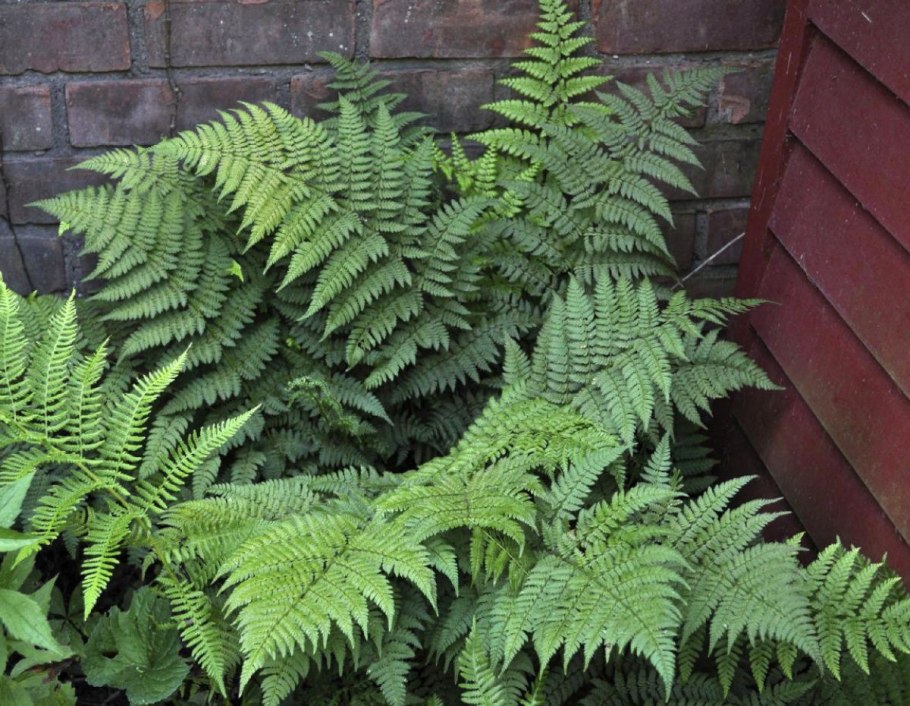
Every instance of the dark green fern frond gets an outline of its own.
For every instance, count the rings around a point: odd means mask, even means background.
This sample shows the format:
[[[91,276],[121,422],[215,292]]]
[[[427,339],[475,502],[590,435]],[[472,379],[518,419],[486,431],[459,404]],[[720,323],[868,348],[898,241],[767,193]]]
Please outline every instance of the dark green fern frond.
[[[607,276],[597,276],[592,295],[576,280],[569,281],[566,299],[555,298],[548,319],[540,333],[530,379],[531,388],[559,405],[569,402],[614,432],[629,445],[639,429],[647,429],[653,417],[672,432],[673,416],[662,413],[670,402],[692,421],[698,423],[709,402],[747,385],[767,388],[771,386],[764,374],[734,344],[718,341],[716,332],[702,334],[703,320],[721,315],[722,306],[702,313],[699,305],[678,294],[663,307],[654,289],[647,280],[635,285],[626,279],[614,283]],[[732,304],[726,315],[739,312],[741,306]]]

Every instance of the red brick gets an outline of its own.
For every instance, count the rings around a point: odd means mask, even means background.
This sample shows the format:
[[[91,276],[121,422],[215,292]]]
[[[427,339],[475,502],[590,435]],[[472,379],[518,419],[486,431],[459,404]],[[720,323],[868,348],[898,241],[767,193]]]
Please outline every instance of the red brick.
[[[64,259],[63,245],[54,227],[30,226],[21,226],[16,229],[16,236],[30,281],[35,291],[42,293],[63,292],[71,286],[67,281]]]
[[[293,64],[320,61],[318,51],[333,51],[352,56],[354,40],[354,0],[258,0],[254,2],[226,0],[170,0],[171,33],[170,40],[170,62],[172,66],[235,66]],[[145,20],[150,66],[165,66],[165,0],[150,0],[145,6]]]
[[[327,84],[332,80],[333,74],[332,70],[321,69],[294,76],[291,81],[290,88],[291,110],[294,114],[300,117],[307,116],[316,119],[324,118],[325,114],[316,107],[318,104],[332,100],[332,93]]]
[[[668,248],[677,264],[677,269],[682,272],[688,270],[692,263],[696,228],[696,217],[694,212],[675,212],[674,217],[674,225],[665,232]]]
[[[785,7],[785,0],[658,0],[594,0],[593,8],[597,46],[602,52],[622,54],[668,53],[688,51],[749,50],[773,47],[777,43]]]
[[[712,209],[708,211],[707,220],[708,225],[707,229],[706,252],[702,255],[706,258],[711,256],[744,232],[746,228],[749,210],[745,207],[726,209]],[[743,242],[741,238],[736,244],[729,247],[711,261],[712,265],[737,264],[742,252]]]
[[[240,107],[239,102],[259,103],[277,100],[277,87],[272,79],[265,77],[227,77],[223,78],[190,79],[178,82],[180,93],[177,114],[177,129],[187,129],[218,118],[218,111]]]
[[[84,170],[68,170],[83,160],[71,158],[41,158],[37,159],[7,159],[5,163],[5,174],[10,186],[8,197],[10,217],[13,223],[32,223],[47,224],[56,222],[54,218],[39,209],[25,206],[29,203],[53,196],[63,192],[105,182],[106,178],[102,175]]]
[[[759,123],[764,121],[768,110],[768,103],[773,75],[773,63],[769,61],[730,68],[736,71],[723,78],[717,91],[715,108],[720,121],[733,124],[748,123]]]
[[[41,150],[52,147],[53,143],[50,90],[47,85],[16,88],[10,87],[0,88],[0,136],[4,150],[11,151]]]
[[[168,133],[174,98],[167,82],[163,79],[123,80],[99,82],[73,82],[66,85],[66,104],[71,144],[78,147],[101,146],[117,146],[155,143]]]
[[[0,4],[0,74],[18,74],[31,69],[48,74],[57,71],[76,71],[97,72],[125,70],[131,67],[126,5],[118,2],[68,2],[46,3],[26,2],[21,4]]]
[[[392,81],[389,90],[407,94],[408,98],[402,103],[400,109],[418,111],[427,114],[426,122],[442,132],[471,132],[489,127],[495,115],[488,110],[481,110],[480,106],[493,101],[495,77],[492,70],[483,66],[459,70],[447,69],[405,70],[382,72],[381,77]]]
[[[517,56],[531,43],[529,36],[536,26],[538,6],[536,0],[499,0],[495,2],[481,2],[474,0],[374,0],[370,44],[371,56],[379,58],[414,57],[459,58]],[[577,7],[577,0],[573,0],[569,6]]]
[[[707,141],[693,148],[704,168],[687,167],[684,169],[695,188],[698,196],[705,198],[728,198],[749,197],[751,191],[759,156],[760,140],[757,136]],[[690,199],[693,195],[668,189],[670,199]]]

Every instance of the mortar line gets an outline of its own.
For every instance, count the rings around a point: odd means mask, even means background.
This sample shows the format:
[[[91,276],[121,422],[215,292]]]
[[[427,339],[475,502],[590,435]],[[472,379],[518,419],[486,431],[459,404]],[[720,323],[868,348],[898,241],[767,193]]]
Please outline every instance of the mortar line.
[[[11,218],[10,195],[11,185],[5,170],[6,158],[3,132],[0,128],[0,185],[3,191],[3,208],[14,246],[19,256],[28,287],[31,292],[35,289],[27,262]]]
[[[165,69],[165,76],[173,98],[170,114],[170,118],[168,130],[168,136],[173,137],[176,133],[176,128],[181,95],[181,91],[173,75],[172,66],[172,27],[171,4],[170,0],[164,0],[164,46],[163,48]]]

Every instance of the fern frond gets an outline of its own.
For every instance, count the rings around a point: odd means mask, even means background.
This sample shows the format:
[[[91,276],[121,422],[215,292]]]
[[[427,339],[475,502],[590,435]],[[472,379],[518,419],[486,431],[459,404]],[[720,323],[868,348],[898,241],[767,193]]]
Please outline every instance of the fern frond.
[[[368,630],[369,604],[377,605],[392,625],[394,614],[394,599],[387,574],[398,575],[413,583],[432,602],[436,592],[426,552],[405,530],[403,524],[366,523],[351,515],[318,513],[290,518],[252,538],[234,553],[221,570],[231,591],[226,603],[228,611],[236,614],[244,660],[242,680],[244,684],[269,660],[290,654],[296,649],[316,648],[327,640],[333,624],[351,641],[355,625],[366,634]]]
[[[821,552],[816,560],[808,567],[805,577],[810,589],[818,635],[821,660],[836,678],[840,678],[845,647],[853,662],[868,675],[870,649],[894,662],[898,653],[910,654],[910,642],[908,630],[910,623],[910,598],[898,596],[899,579],[884,572],[881,564],[873,563],[861,557],[857,549],[846,550],[839,544],[833,544]]]
[[[235,665],[239,658],[236,648],[236,637],[230,629],[219,609],[207,593],[166,574],[158,576],[158,581],[170,603],[173,616],[177,622],[183,639],[190,649],[195,659],[204,670],[220,693],[226,696],[225,677],[228,669]]]
[[[485,652],[483,635],[477,631],[475,626],[467,638],[459,656],[457,664],[462,690],[461,696],[463,703],[479,706],[512,706],[518,704],[521,697],[528,687],[529,674],[532,669],[529,659],[523,655],[505,670],[496,669]]]
[[[82,586],[84,601],[84,617],[88,619],[101,593],[110,581],[114,568],[118,561],[124,540],[129,536],[133,522],[142,517],[141,511],[135,509],[129,510],[118,509],[108,513],[94,513],[90,515],[85,541],[87,545],[85,553],[86,558],[82,566]]]

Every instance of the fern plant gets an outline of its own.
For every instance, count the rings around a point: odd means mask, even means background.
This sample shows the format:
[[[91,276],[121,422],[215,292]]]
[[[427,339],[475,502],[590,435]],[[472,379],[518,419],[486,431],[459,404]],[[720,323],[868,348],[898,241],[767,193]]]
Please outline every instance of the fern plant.
[[[117,184],[64,195],[38,204],[60,220],[62,229],[80,233],[99,263],[93,275],[106,281],[87,307],[100,319],[123,368],[141,371],[177,357],[192,343],[185,367],[151,434],[166,449],[191,425],[213,421],[209,407],[226,415],[261,404],[263,415],[237,438],[221,481],[277,477],[302,467],[311,469],[363,464],[394,469],[447,451],[501,384],[501,349],[506,338],[532,339],[552,291],[558,291],[571,271],[588,279],[598,266],[627,276],[671,271],[657,219],[670,215],[657,183],[688,184],[677,164],[692,163],[691,138],[671,120],[701,97],[719,77],[716,71],[699,71],[653,85],[653,96],[588,98],[606,79],[581,73],[598,62],[579,54],[588,42],[560,2],[545,2],[535,50],[515,67],[527,74],[504,83],[529,98],[490,105],[517,126],[474,136],[490,149],[477,160],[469,160],[456,140],[451,156],[445,155],[412,113],[395,112],[402,95],[386,93],[372,71],[331,54],[339,97],[325,106],[332,118],[320,123],[295,117],[275,105],[244,107],[148,150],[119,150],[89,160],[81,166],[113,177]],[[193,480],[197,497],[215,480],[209,468]]]
[[[51,552],[70,558],[65,600],[83,619],[70,659],[87,684],[124,692],[130,703],[460,704],[844,703],[906,701],[910,597],[888,569],[836,544],[801,566],[799,541],[764,542],[761,533],[776,518],[763,501],[735,502],[747,479],[714,483],[703,427],[712,402],[744,387],[774,388],[762,371],[719,333],[725,322],[758,302],[691,299],[648,278],[673,273],[661,226],[672,217],[661,186],[692,189],[683,169],[697,163],[688,134],[675,121],[719,79],[713,68],[649,79],[646,91],[607,83],[563,0],[541,0],[536,44],[504,82],[514,96],[489,106],[507,125],[472,136],[484,150],[472,159],[456,137],[447,152],[369,69],[327,54],[338,75],[327,121],[300,120],[275,105],[247,105],[148,149],[117,150],[84,163],[115,182],[41,202],[97,256],[98,292],[86,301],[19,298],[0,287],[0,496],[21,498],[21,525],[0,535],[22,566]]]
[[[636,657],[648,690],[659,699],[694,688],[726,698],[747,688],[804,694],[832,688],[821,676],[868,670],[870,651],[887,658],[909,651],[910,600],[881,569],[834,545],[804,570],[797,560],[798,544],[761,542],[761,531],[778,516],[763,510],[766,500],[730,505],[748,479],[728,481],[692,497],[672,459],[671,432],[659,418],[687,414],[692,399],[672,395],[700,364],[712,367],[714,387],[699,392],[701,403],[745,385],[768,385],[766,378],[744,355],[700,328],[743,309],[742,302],[690,301],[679,314],[684,295],[659,307],[649,284],[615,283],[606,276],[588,294],[576,279],[569,282],[565,303],[557,298],[530,359],[511,343],[507,358],[507,387],[501,398],[491,402],[450,454],[436,458],[410,473],[383,475],[364,470],[245,486],[218,486],[214,497],[178,505],[166,515],[168,545],[181,547],[172,560],[185,562],[185,575],[199,577],[198,591],[220,586],[227,595],[222,615],[236,632],[242,660],[241,691],[261,669],[264,703],[275,704],[292,692],[294,682],[337,664],[342,671],[363,669],[390,704],[403,704],[422,687],[417,667],[421,659],[435,659],[439,669],[457,671],[465,704],[574,703],[570,701],[536,701],[565,668],[580,667],[579,693],[598,694],[599,664],[622,665]],[[597,380],[616,365],[609,343],[641,330],[636,316],[619,325],[613,315],[617,289],[673,321],[682,342],[663,369],[668,391],[648,382],[670,411],[649,410],[640,421],[641,399],[628,410],[635,426],[630,440],[622,439],[626,418],[596,399],[603,394]],[[641,375],[620,376],[603,398],[635,397],[644,385]],[[557,343],[585,332],[588,352],[569,356]],[[401,645],[390,655],[372,647]],[[700,338],[699,346],[684,345],[687,337]],[[705,673],[705,658],[716,665]]]

